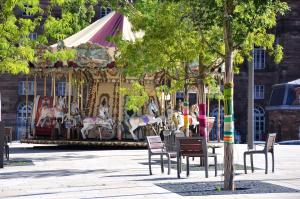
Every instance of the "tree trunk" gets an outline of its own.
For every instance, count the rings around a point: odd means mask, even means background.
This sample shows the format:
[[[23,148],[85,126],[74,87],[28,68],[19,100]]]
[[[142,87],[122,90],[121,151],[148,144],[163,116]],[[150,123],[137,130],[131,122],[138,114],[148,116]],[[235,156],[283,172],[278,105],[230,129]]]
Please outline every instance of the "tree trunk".
[[[225,53],[225,78],[224,85],[224,190],[235,190],[234,181],[234,159],[233,154],[234,148],[233,143],[234,145],[234,131],[233,108],[233,47],[232,26],[231,17],[233,13],[234,9],[234,5],[233,0],[225,0],[224,5],[224,31]]]

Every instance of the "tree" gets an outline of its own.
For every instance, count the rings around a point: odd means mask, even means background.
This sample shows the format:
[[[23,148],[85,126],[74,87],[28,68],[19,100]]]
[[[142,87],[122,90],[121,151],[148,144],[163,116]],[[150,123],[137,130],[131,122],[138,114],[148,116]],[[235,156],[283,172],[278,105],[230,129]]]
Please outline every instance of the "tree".
[[[51,42],[56,42],[60,39],[63,39],[84,27],[91,22],[91,18],[94,16],[93,5],[98,1],[94,0],[77,1],[65,0],[57,0],[51,1],[51,5],[43,10],[41,9],[39,0],[2,0],[0,4],[0,73],[9,72],[7,73],[17,74],[21,72],[25,73],[29,73],[28,63],[37,61],[37,54],[34,49],[39,45],[48,45],[48,40]],[[68,59],[74,57],[74,52],[72,51],[64,50],[59,53],[50,54],[46,54],[45,58],[52,57],[56,57],[56,59]],[[33,40],[29,38],[29,34],[34,31],[37,27],[41,26],[45,24],[43,33],[39,36],[37,40]],[[34,16],[34,19],[22,18],[16,18],[15,13],[16,9],[20,9],[26,13]],[[60,6],[61,10],[61,18],[54,18],[51,14],[52,9],[57,6]]]
[[[143,30],[144,34],[143,38],[134,42],[124,41],[119,38],[115,38],[112,40],[117,44],[118,50],[116,59],[117,65],[123,71],[125,75],[134,76],[138,78],[142,77],[146,74],[156,73],[160,72],[164,78],[162,81],[164,85],[160,90],[166,93],[170,92],[172,90],[180,90],[185,84],[185,98],[187,99],[188,76],[190,75],[190,71],[189,63],[193,62],[197,58],[199,50],[198,33],[190,26],[191,22],[187,19],[183,18],[187,8],[184,4],[164,2],[158,4],[157,1],[150,0],[148,1],[137,1],[134,5],[128,4],[128,7],[123,7],[121,11],[128,16],[133,25],[135,30]],[[171,88],[168,88],[166,79],[172,79]]]
[[[120,40],[116,40],[119,53],[117,60],[117,65],[127,74],[135,76],[139,76],[147,73],[162,72],[167,78],[172,80],[172,86],[171,90],[176,91],[180,90],[184,87],[186,109],[188,98],[187,92],[189,84],[198,85],[199,93],[199,101],[203,110],[205,110],[205,101],[204,88],[210,81],[212,72],[222,65],[222,60],[218,59],[218,54],[211,50],[210,46],[203,42],[202,37],[212,37],[217,31],[208,32],[203,35],[199,35],[197,27],[193,26],[192,19],[185,15],[191,12],[190,6],[183,2],[173,2],[153,0],[147,0],[145,1],[135,1],[135,4],[125,3],[128,1],[116,1],[110,2],[113,7],[117,5],[116,9],[128,16],[133,25],[136,30],[142,30],[146,33],[143,39],[133,42],[129,42]],[[206,135],[206,128],[205,112],[201,111],[201,135]],[[161,90],[168,90],[165,85]],[[223,46],[214,46],[218,49]],[[192,63],[196,61],[196,66]],[[121,8],[117,6],[122,5]]]
[[[197,79],[198,88],[201,95],[199,102],[203,104],[203,109],[205,111],[204,74],[209,74],[223,62],[225,63],[224,88],[224,112],[225,116],[224,125],[224,176],[224,188],[227,190],[234,190],[234,184],[233,145],[234,140],[233,87],[233,82],[234,74],[239,64],[243,63],[244,58],[251,59],[252,55],[252,49],[256,46],[264,47],[274,59],[275,63],[279,63],[283,55],[282,48],[279,44],[274,44],[275,38],[271,30],[276,24],[276,17],[285,13],[288,9],[288,5],[280,0],[200,0],[165,1],[153,0],[141,0],[129,5],[128,1],[114,0],[113,5],[120,5],[127,10],[133,22],[146,22],[137,29],[144,29],[147,35],[147,27],[154,31],[149,31],[149,38],[153,38],[154,44],[158,44],[159,49],[152,48],[152,53],[156,55],[157,60],[166,55],[164,49],[169,47],[169,43],[164,43],[158,38],[171,38],[169,28],[167,32],[159,32],[161,25],[153,23],[157,17],[151,8],[156,6],[167,5],[168,3],[180,5],[180,9],[169,15],[172,16],[181,13],[178,21],[193,22],[193,24],[188,23],[189,31],[196,31],[199,36],[197,43],[199,47],[199,65]],[[142,63],[156,63],[151,66],[155,69],[161,64],[152,59],[139,59]],[[139,48],[148,52],[148,48],[145,48],[142,40]],[[172,40],[172,42],[180,43],[186,37],[181,37],[181,40]],[[181,70],[186,72],[188,68],[180,64]],[[137,12],[128,11],[127,7],[137,9]],[[163,12],[168,13],[168,9],[165,8]],[[172,71],[167,63],[168,71]],[[151,37],[151,35],[157,36],[159,37]],[[144,52],[140,54],[144,57]],[[186,81],[189,76],[185,76]],[[171,19],[167,16],[166,19]]]
[[[243,58],[251,59],[251,52],[254,46],[261,46],[268,50],[270,55],[274,56],[275,63],[279,63],[282,58],[282,47],[279,45],[274,45],[275,37],[270,31],[276,24],[276,17],[280,14],[284,14],[288,9],[288,5],[280,0],[267,0],[263,1],[243,0],[214,0],[216,1],[206,0],[198,1],[190,0],[189,3],[194,11],[189,15],[194,18],[195,25],[199,26],[199,30],[210,30],[214,28],[218,29],[224,35],[216,35],[214,36],[212,49],[216,43],[224,45],[224,51],[223,58],[225,62],[224,93],[224,149],[224,189],[233,190],[234,186],[233,144],[234,140],[233,134],[234,130],[233,105],[233,85],[234,67],[243,62]]]

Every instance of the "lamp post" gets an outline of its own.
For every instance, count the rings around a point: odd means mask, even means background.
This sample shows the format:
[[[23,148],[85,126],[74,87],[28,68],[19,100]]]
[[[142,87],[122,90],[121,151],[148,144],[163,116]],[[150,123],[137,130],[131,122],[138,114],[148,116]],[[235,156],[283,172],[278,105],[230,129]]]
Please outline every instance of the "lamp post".
[[[3,168],[4,164],[3,152],[4,146],[4,131],[2,122],[1,113],[1,91],[0,93],[0,168]]]
[[[254,104],[253,100],[254,90],[254,69],[253,62],[249,60],[248,63],[248,126],[247,124],[248,128],[247,131],[248,131],[247,135],[248,135],[247,143],[248,145],[248,149],[253,149],[254,147],[254,119],[253,121],[254,115],[253,111],[254,109]],[[252,52],[253,54],[253,51]]]

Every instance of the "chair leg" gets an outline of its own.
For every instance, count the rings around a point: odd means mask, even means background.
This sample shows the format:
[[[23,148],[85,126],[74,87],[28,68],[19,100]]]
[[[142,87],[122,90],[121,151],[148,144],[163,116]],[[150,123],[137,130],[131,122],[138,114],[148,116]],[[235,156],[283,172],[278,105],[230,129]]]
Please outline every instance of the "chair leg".
[[[170,154],[167,154],[168,164],[168,175],[170,175],[171,169],[171,159]]]
[[[274,174],[274,150],[272,153],[272,171]]]
[[[251,167],[252,173],[254,172],[253,159],[253,154],[250,154],[251,163]]]
[[[150,175],[152,175],[151,164],[151,154],[149,153],[148,157],[149,171]]]
[[[187,178],[190,174],[189,165],[189,158],[190,157],[186,156],[186,170],[187,174],[186,172]]]
[[[161,162],[161,172],[164,173],[164,168],[163,155],[160,156]]]
[[[9,160],[9,146],[7,145],[6,144],[5,148],[6,158],[8,162]]]
[[[215,171],[215,178],[217,175],[217,156],[214,157]]]
[[[245,174],[247,174],[246,161],[246,154],[244,152],[244,170]]]
[[[208,159],[206,156],[204,159],[205,173],[205,177],[208,178]]]
[[[180,163],[181,165],[180,159],[181,159],[179,155],[177,155],[177,177],[180,178]]]
[[[265,174],[269,173],[268,172],[268,155],[269,154],[265,153]]]

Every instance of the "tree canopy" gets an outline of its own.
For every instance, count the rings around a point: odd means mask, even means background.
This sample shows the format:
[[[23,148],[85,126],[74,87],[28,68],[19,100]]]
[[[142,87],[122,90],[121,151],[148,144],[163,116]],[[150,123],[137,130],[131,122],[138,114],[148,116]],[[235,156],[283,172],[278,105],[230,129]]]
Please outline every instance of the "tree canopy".
[[[55,42],[72,34],[81,29],[90,23],[94,13],[93,6],[98,2],[95,0],[53,0],[49,6],[43,9],[41,7],[39,0],[2,0],[0,6],[0,73],[9,72],[7,73],[17,74],[21,72],[25,73],[29,73],[28,62],[33,62],[37,60],[37,55],[34,49],[39,45],[47,45],[51,42]],[[67,59],[74,56],[74,52],[65,50],[51,56],[57,56],[60,58]],[[30,33],[34,32],[39,27],[44,25],[44,32],[41,33],[36,40],[29,38]],[[19,10],[34,17],[17,18],[15,14]],[[55,18],[52,14],[52,9],[57,9],[61,16],[59,18]],[[56,7],[59,6],[60,10]]]

